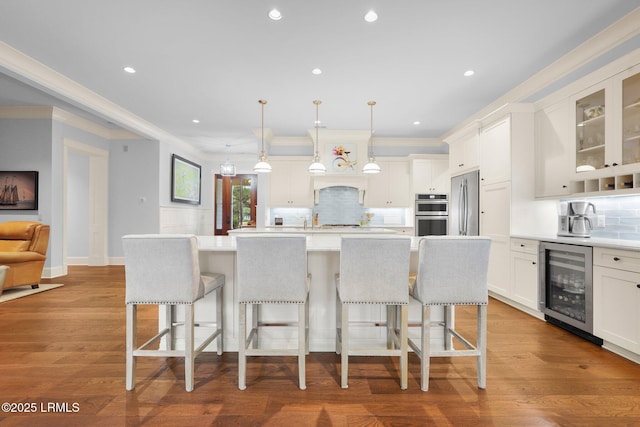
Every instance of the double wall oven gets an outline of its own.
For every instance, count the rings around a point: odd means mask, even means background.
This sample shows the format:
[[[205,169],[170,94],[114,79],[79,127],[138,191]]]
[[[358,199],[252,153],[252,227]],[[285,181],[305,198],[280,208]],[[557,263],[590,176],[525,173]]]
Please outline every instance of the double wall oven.
[[[415,207],[415,236],[441,235],[447,235],[448,229],[448,199],[446,194],[416,194]]]

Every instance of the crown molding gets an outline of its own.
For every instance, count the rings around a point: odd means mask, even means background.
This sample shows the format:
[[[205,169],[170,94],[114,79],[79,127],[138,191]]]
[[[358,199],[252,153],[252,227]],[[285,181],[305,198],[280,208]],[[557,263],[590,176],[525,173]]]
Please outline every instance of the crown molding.
[[[71,113],[57,107],[47,106],[2,106],[0,109],[0,118],[5,119],[48,119],[60,122],[103,138],[109,140],[122,140],[145,139],[139,135],[124,129],[110,129],[94,122]]]
[[[48,93],[68,100],[74,104],[80,105],[89,109],[99,116],[107,117],[115,123],[145,138],[166,142],[183,146],[187,145],[183,141],[92,91],[19,51],[4,42],[0,41],[0,67],[6,69],[9,74],[22,81],[35,86]]]

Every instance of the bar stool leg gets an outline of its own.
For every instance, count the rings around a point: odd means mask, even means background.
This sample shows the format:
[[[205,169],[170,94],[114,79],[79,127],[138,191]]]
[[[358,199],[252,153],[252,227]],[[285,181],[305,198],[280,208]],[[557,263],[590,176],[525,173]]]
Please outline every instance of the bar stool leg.
[[[238,361],[239,376],[238,383],[238,387],[241,391],[246,389],[246,354],[245,352],[247,335],[246,332],[246,319],[247,309],[246,304],[239,304],[239,327],[238,348],[239,352]]]
[[[195,359],[194,352],[194,308],[193,304],[185,305],[185,320],[184,318],[185,329],[185,387],[188,392],[192,391],[194,387],[194,363]]]
[[[344,390],[348,388],[348,367],[349,345],[349,304],[342,304],[341,311],[341,386]]]
[[[477,360],[478,378],[478,386],[481,390],[486,388],[486,348],[487,342],[486,335],[487,313],[487,305],[478,305],[477,312],[478,310],[478,317],[477,326],[478,330],[477,347],[480,352]]]
[[[406,390],[408,386],[408,305],[401,305],[400,308],[400,363],[401,385],[401,390]]]
[[[429,385],[430,355],[430,338],[431,334],[430,321],[431,317],[430,312],[430,306],[426,305],[422,305],[421,346],[421,367],[420,371],[421,381],[421,391],[428,391]]]
[[[137,305],[133,304],[127,304],[126,307],[126,390],[133,390],[135,386],[135,379],[136,361],[133,353],[137,346]]]
[[[223,291],[223,287],[219,287],[216,291],[216,328],[220,330],[220,334],[217,338],[217,354],[222,356],[223,350],[224,331],[223,324],[223,298],[224,294]]]
[[[307,347],[306,332],[306,318],[307,316],[306,303],[298,304],[298,360],[299,382],[299,387],[302,391],[306,389],[306,377],[305,360]]]

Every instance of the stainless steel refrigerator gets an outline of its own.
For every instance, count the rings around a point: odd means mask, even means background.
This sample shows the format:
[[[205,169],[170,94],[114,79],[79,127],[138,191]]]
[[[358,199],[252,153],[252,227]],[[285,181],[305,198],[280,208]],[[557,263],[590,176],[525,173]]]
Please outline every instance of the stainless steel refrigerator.
[[[474,171],[462,175],[456,176],[451,178],[451,195],[449,203],[449,235],[464,235],[475,236],[479,235],[479,171]]]

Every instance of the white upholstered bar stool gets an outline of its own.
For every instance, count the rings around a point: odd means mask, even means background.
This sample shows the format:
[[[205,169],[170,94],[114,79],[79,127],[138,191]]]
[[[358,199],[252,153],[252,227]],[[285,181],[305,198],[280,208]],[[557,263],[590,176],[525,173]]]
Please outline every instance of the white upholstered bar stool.
[[[197,240],[194,235],[165,234],[157,235],[127,235],[122,238],[125,261],[126,289],[126,390],[132,390],[135,386],[136,357],[183,357],[185,361],[185,387],[188,392],[194,389],[194,359],[217,337],[217,354],[223,354],[223,324],[222,301],[225,276],[218,273],[200,273]],[[167,327],[139,347],[137,341],[137,304],[165,305],[167,309]],[[216,323],[195,323],[194,304],[214,290],[216,294]],[[174,350],[175,327],[184,326],[184,350]],[[197,348],[195,348],[195,327],[208,328],[208,333]],[[175,321],[175,308],[179,305],[184,306],[184,322]],[[160,349],[160,339],[166,336],[168,350]],[[155,342],[157,349],[149,349]]]
[[[340,271],[336,278],[336,330],[336,345],[337,353],[341,354],[341,388],[348,388],[348,356],[400,356],[400,385],[403,390],[407,388],[408,371],[407,346],[408,310],[409,295],[407,287],[410,259],[410,238],[402,237],[341,237]],[[386,305],[387,319],[368,323],[370,327],[386,327],[386,348],[375,348],[375,344],[354,346],[351,342],[354,334],[349,331],[350,322],[350,308],[357,305]],[[366,322],[357,322],[358,326],[366,326]],[[400,320],[399,326],[395,323],[398,316]]]
[[[422,305],[421,333],[419,343],[409,338],[409,345],[421,359],[421,390],[428,391],[430,357],[472,356],[477,358],[478,388],[486,389],[486,333],[488,296],[487,281],[487,272],[491,240],[485,237],[471,236],[429,236],[421,239],[419,245],[417,274],[410,278],[410,295]],[[453,311],[454,305],[477,305],[477,333],[475,346],[455,330]],[[434,349],[431,344],[431,306],[444,306],[444,342],[441,349]],[[465,349],[456,349],[452,344],[452,337],[460,343]]]
[[[306,236],[296,235],[259,236],[237,236],[236,241],[237,250],[236,267],[236,280],[239,308],[239,374],[238,387],[242,390],[246,389],[246,368],[247,356],[280,356],[295,355],[298,359],[299,389],[306,389],[305,357],[308,352],[308,327],[309,317],[308,296],[311,277],[307,268]],[[297,326],[297,348],[273,348],[262,346],[259,337],[264,328],[273,327],[286,327]],[[267,322],[262,320],[262,306],[266,304],[292,304],[297,306],[297,321],[287,321]],[[247,305],[252,307],[252,324],[247,336]]]

